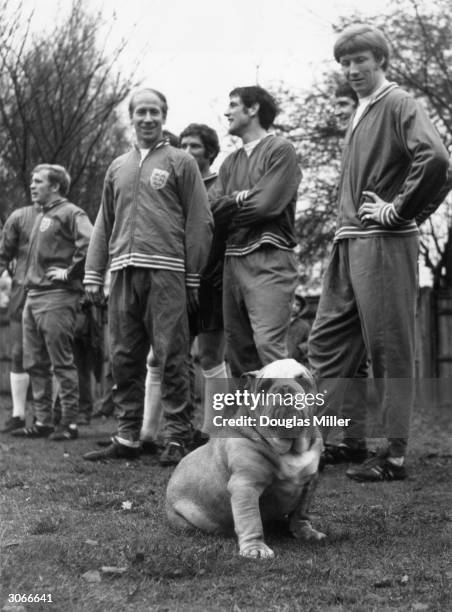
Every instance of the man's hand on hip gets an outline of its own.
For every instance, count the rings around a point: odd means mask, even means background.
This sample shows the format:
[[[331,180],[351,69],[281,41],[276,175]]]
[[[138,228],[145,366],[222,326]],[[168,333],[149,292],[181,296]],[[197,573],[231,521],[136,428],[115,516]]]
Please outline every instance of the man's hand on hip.
[[[61,268],[57,267],[51,267],[47,270],[46,274],[47,278],[52,281],[62,281],[66,282],[68,277],[68,270],[66,269]]]

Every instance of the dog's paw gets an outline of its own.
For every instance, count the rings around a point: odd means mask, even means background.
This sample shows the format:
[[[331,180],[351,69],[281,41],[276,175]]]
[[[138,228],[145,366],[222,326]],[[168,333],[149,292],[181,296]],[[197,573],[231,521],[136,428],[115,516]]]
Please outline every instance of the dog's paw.
[[[326,534],[325,534],[314,529],[311,524],[307,519],[302,521],[298,521],[290,524],[290,530],[292,534],[295,538],[304,540],[305,541],[320,541],[326,538]]]
[[[274,554],[273,550],[268,547],[264,542],[258,541],[256,542],[252,542],[242,546],[240,549],[239,555],[244,557],[257,559],[258,558],[274,558]]]

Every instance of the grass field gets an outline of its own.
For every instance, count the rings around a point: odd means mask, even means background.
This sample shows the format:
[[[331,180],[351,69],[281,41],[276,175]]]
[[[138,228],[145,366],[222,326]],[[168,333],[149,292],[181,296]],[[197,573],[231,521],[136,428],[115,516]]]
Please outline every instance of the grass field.
[[[192,611],[225,610],[236,612],[252,610],[285,611],[452,611],[452,564],[451,559],[452,501],[452,416],[451,407],[433,411],[418,410],[413,423],[413,435],[409,458],[410,478],[402,483],[359,484],[346,479],[345,467],[325,469],[313,507],[314,525],[329,535],[326,543],[307,545],[292,539],[281,526],[266,537],[275,554],[275,560],[250,561],[239,558],[235,540],[198,534],[182,535],[171,532],[164,515],[164,492],[172,469],[159,467],[155,458],[147,456],[133,463],[88,464],[80,455],[93,447],[94,439],[115,429],[113,419],[81,429],[80,440],[61,444],[44,440],[20,441],[4,434],[0,440],[1,465],[0,470],[1,499],[2,581],[0,611],[53,610],[60,612]],[[8,603],[9,594],[51,594],[53,603]],[[2,422],[7,415],[6,404],[0,412]]]

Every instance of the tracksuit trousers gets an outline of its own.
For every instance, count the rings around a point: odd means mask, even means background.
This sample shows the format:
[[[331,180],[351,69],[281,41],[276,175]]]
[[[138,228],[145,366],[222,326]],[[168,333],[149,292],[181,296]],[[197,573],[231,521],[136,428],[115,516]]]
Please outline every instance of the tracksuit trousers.
[[[290,315],[297,279],[295,253],[265,245],[245,256],[227,256],[225,260],[223,283],[223,300],[226,353],[232,376],[237,378],[246,372],[260,369],[273,361],[287,357],[287,334],[290,321]]]
[[[309,360],[320,385],[318,390],[325,391],[328,413],[340,414],[345,391],[368,353],[371,361],[384,437],[388,437],[390,456],[405,456],[414,391],[415,349],[415,322],[418,280],[418,236],[403,236],[387,235],[342,239],[334,243],[329,265],[325,274],[322,292],[316,317],[309,340]]]
[[[80,299],[80,293],[56,290],[30,293],[26,299],[23,315],[23,340],[24,344],[23,359],[24,369],[29,372],[32,391],[34,416],[39,423],[48,426],[52,424],[52,406],[53,402],[52,381],[52,370],[58,385],[61,408],[61,425],[67,425],[77,422],[79,403],[78,375],[74,360],[73,346],[76,315]]]
[[[189,387],[188,364],[189,342],[186,300],[185,274],[164,269],[127,267],[123,270],[112,272],[108,306],[108,314],[113,386],[113,401],[118,410],[118,438],[136,446],[139,441],[143,415],[146,371],[146,359],[151,345],[162,375],[163,436],[165,440],[186,441],[191,432],[191,407],[189,399]]]

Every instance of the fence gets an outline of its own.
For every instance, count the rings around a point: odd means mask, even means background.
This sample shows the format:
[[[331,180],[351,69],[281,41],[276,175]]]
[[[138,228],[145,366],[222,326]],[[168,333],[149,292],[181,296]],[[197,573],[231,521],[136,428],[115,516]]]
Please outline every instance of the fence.
[[[452,291],[443,291],[436,296],[429,287],[425,287],[420,290],[418,304],[418,313],[416,327],[416,374],[418,378],[452,378]],[[5,309],[0,309],[0,394],[9,394],[10,390],[9,376],[10,368],[10,350],[9,323]],[[307,296],[306,317],[311,324],[313,322],[318,302],[318,296]],[[96,393],[100,393],[99,385]]]

